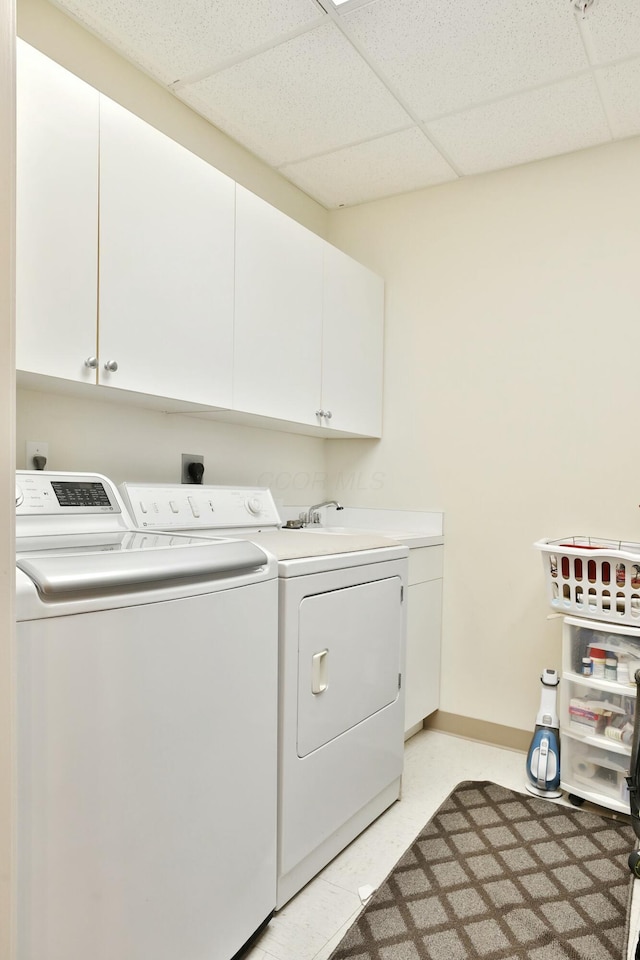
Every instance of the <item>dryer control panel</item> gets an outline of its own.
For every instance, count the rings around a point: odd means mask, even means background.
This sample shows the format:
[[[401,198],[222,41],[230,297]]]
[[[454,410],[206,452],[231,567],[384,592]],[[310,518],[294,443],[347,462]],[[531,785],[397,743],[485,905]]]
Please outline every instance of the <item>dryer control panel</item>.
[[[137,527],[165,530],[222,529],[240,528],[253,530],[274,529],[282,525],[270,489],[257,487],[236,487],[178,484],[144,484],[127,482],[121,485],[120,491]]]

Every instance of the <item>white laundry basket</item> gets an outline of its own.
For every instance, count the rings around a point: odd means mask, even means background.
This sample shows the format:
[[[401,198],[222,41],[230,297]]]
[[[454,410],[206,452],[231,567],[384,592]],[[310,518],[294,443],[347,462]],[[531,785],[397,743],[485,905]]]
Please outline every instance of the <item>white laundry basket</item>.
[[[540,540],[534,544],[542,553],[549,601],[553,609],[566,615],[574,615],[604,621],[640,626],[640,543],[629,542],[581,536],[573,536],[557,540]]]

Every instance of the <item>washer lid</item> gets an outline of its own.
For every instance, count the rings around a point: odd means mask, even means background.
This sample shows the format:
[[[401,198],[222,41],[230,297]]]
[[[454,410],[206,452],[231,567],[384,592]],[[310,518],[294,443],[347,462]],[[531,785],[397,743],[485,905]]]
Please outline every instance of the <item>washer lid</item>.
[[[82,533],[78,532],[63,534],[54,533],[19,537],[16,541],[16,550],[18,557],[25,558],[58,555],[77,555],[87,553],[117,553],[146,550],[167,549],[195,544],[211,543],[213,539],[183,534],[165,534],[133,529],[129,530],[99,530]],[[215,538],[214,542],[223,542],[227,537]]]
[[[42,596],[52,598],[62,595],[92,591],[95,595],[115,589],[121,590],[141,585],[163,584],[169,581],[185,582],[262,568],[268,561],[267,555],[256,545],[247,541],[215,540],[130,531],[120,534],[27,538],[22,538],[16,564],[33,582]]]

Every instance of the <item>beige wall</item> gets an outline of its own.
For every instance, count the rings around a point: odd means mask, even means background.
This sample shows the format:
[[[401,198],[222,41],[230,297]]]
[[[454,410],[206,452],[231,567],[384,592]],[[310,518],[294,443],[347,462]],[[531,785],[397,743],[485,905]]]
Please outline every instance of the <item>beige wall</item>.
[[[14,436],[15,432],[14,375],[14,142],[14,0],[0,0],[0,412],[0,441],[4,454],[0,461],[0,572],[0,959],[9,960],[13,955],[13,810],[14,788],[13,745],[13,699],[14,577],[15,563],[13,494],[15,481],[14,470]]]
[[[318,500],[317,492],[324,496],[326,480],[324,442],[315,438],[209,421],[114,403],[85,400],[21,389],[18,393],[16,434],[18,468],[26,468],[26,441],[42,440],[49,444],[47,469],[101,472],[114,481],[180,482],[181,453],[203,455],[205,464],[204,482],[222,484],[273,485],[275,497],[286,498],[286,502],[307,505]]]
[[[377,444],[329,443],[329,478],[355,473],[385,478],[381,488],[363,483],[358,504],[411,509],[443,509],[446,513],[442,710],[523,729],[532,729],[539,700],[541,668],[560,666],[560,621],[548,621],[541,561],[532,544],[537,538],[585,534],[640,540],[640,373],[640,190],[640,139],[636,139],[333,213],[329,239],[382,274],[387,283],[384,439]]]

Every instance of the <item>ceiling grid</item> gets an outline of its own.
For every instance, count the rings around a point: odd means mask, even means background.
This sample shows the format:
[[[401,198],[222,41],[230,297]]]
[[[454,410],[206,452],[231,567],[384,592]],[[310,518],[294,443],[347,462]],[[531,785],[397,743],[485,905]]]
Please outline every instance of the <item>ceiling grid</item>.
[[[596,0],[582,13],[572,0],[552,0],[536,5],[527,0],[474,0],[473,4],[443,0],[351,0],[336,6],[329,0],[119,0],[49,0],[228,135],[247,148],[328,209],[348,206],[477,174],[545,158],[640,134],[640,3],[636,0]]]

